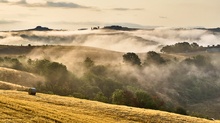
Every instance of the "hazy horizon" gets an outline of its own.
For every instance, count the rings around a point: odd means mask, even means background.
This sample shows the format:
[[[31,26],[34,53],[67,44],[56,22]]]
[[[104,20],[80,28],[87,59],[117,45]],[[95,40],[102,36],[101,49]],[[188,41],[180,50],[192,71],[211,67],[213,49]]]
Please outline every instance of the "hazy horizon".
[[[28,44],[35,45],[54,45],[77,46],[86,46],[100,48],[108,50],[123,52],[138,52],[138,53],[151,51],[155,51],[160,52],[161,47],[167,45],[172,45],[176,43],[181,42],[198,43],[200,46],[217,45],[219,44],[220,34],[219,32],[215,32],[210,30],[200,29],[184,29],[162,28],[157,28],[152,30],[142,30],[128,31],[106,30],[101,29],[99,30],[95,30],[71,31],[26,31],[4,32],[0,32],[0,45],[22,45],[27,46]]]
[[[75,30],[81,28],[89,28],[95,26],[119,25],[123,26],[140,28],[157,27],[201,27],[212,28],[219,27],[220,16],[218,12],[220,11],[219,4],[220,6],[220,0],[213,0],[209,1],[205,0],[195,0],[191,1],[181,0],[177,1],[173,0],[166,0],[168,1],[160,0],[155,1],[153,0],[140,0],[136,1],[128,0],[123,0],[119,1],[113,0],[111,2],[99,0],[95,0],[92,2],[88,0],[83,0],[79,1],[73,0],[37,0],[39,1],[31,0],[0,0],[0,31],[7,31],[14,30],[27,29],[32,28],[38,26],[44,26],[49,27],[54,29],[58,29]]]

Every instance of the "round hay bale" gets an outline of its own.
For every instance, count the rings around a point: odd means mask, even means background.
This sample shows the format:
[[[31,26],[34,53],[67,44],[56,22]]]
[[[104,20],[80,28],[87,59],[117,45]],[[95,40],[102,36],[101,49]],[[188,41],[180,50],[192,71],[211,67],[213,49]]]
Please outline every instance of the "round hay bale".
[[[28,94],[31,95],[36,95],[37,90],[35,89],[37,88],[29,88],[28,90]]]

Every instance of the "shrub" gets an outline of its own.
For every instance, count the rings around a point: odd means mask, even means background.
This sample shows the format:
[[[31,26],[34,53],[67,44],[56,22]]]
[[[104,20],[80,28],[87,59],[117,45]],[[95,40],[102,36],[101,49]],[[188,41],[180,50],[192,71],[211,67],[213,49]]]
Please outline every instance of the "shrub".
[[[187,115],[187,114],[186,110],[182,107],[177,107],[175,113],[182,114],[183,115]]]
[[[129,53],[131,52],[124,54],[123,57],[124,62],[128,63],[132,65],[136,65],[140,66],[141,65],[141,61],[139,57],[137,57],[139,56],[134,53]]]
[[[147,59],[145,60],[145,64],[149,63],[158,64],[162,64],[167,62],[160,56],[161,55],[153,51],[149,51],[147,54]]]

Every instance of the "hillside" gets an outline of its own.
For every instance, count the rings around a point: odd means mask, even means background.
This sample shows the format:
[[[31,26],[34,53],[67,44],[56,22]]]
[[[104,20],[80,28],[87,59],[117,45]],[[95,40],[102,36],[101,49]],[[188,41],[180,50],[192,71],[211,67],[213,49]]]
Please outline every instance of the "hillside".
[[[0,81],[2,81],[10,83],[19,85],[24,86],[31,87],[35,85],[36,85],[37,82],[41,82],[45,81],[43,77],[41,77],[41,76],[26,72],[18,70],[2,67],[0,67]]]
[[[169,122],[176,123],[216,123],[220,121],[214,121],[176,114],[159,111],[153,110],[136,108],[124,106],[119,106],[101,103],[100,102],[84,100],[70,97],[64,97],[60,96],[43,94],[39,93],[35,96],[30,96],[25,92],[0,90],[0,107],[1,105],[0,111],[1,115],[0,116],[0,122],[60,122],[76,122],[91,123],[104,122],[113,123],[118,122],[122,123],[133,122],[160,123],[164,122],[171,123]]]
[[[183,107],[189,115],[193,116],[204,117],[219,119],[219,103],[220,93],[219,76],[219,64],[220,59],[218,59],[220,54],[216,53],[199,52],[193,53],[171,53],[173,54],[162,53],[158,55],[165,59],[166,63],[164,64],[157,63],[156,61],[162,59],[159,57],[154,57],[154,59],[148,59],[148,53],[137,53],[141,60],[142,64],[140,68],[125,63],[123,59],[124,53],[92,47],[82,46],[68,46],[54,45],[32,46],[12,46],[0,45],[0,82],[0,89],[24,90],[22,86],[31,87],[36,87],[41,93],[51,93],[64,96],[68,96],[70,95],[75,97],[116,104],[120,104],[121,102],[114,102],[112,99],[115,93],[127,93],[127,101],[125,105],[163,110],[174,112],[180,107]],[[139,92],[144,93],[146,99],[150,95],[151,100],[147,99],[145,101],[144,105],[141,104],[139,99],[143,99],[143,97],[138,96]],[[87,57],[91,59],[92,66],[86,66],[85,61]],[[203,55],[203,57],[195,57],[193,56]],[[154,105],[149,104],[152,101]]]
[[[36,87],[39,92],[66,96],[70,96],[114,104],[121,104],[129,106],[154,109],[201,117],[220,119],[219,109],[220,95],[220,86],[219,81],[220,65],[219,67],[220,57],[218,40],[220,35],[217,31],[201,29],[173,29],[165,28],[145,30],[139,29],[131,30],[123,27],[113,26],[108,29],[72,31],[54,30],[40,26],[34,29],[19,31],[0,32],[0,89],[24,90],[27,87]],[[55,103],[48,103],[44,106],[53,107]],[[109,115],[104,113],[102,117],[108,117]],[[52,112],[54,108],[47,108]],[[178,112],[180,108],[184,112]],[[67,114],[71,116],[75,116],[75,114]],[[165,119],[165,115],[159,114]],[[102,110],[108,112],[106,109],[102,108]],[[55,99],[49,102],[56,102]],[[67,106],[63,101],[62,105]],[[41,109],[43,106],[37,106]],[[136,114],[134,118],[138,119]],[[34,113],[38,112],[33,109]],[[165,46],[166,48],[160,52]],[[116,113],[113,117],[117,117]],[[91,116],[97,117],[95,114]],[[207,37],[214,37],[212,39]],[[91,114],[87,112],[84,114]],[[33,114],[39,117],[37,114]],[[123,120],[127,120],[120,117]],[[33,110],[29,107],[27,108]]]
[[[29,88],[27,87],[16,84],[13,84],[8,82],[0,81],[0,89],[7,90],[26,90]]]

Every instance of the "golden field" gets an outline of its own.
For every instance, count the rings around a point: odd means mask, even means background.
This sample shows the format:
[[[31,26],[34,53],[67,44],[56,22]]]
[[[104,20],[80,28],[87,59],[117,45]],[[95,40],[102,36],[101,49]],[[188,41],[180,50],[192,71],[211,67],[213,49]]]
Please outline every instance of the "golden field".
[[[147,109],[143,109],[130,107],[107,104],[99,102],[80,99],[75,98],[71,97],[66,97],[54,95],[51,95],[39,93],[35,96],[28,95],[28,93],[19,91],[0,90],[0,123],[26,123],[33,122],[37,123],[52,122],[58,122],[89,123],[103,123],[101,122],[109,123],[113,123],[117,122],[124,123],[134,123],[138,122],[145,123],[210,123],[216,123],[220,121],[215,121],[193,117],[181,115],[160,111]]]

